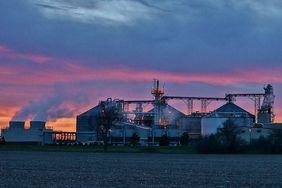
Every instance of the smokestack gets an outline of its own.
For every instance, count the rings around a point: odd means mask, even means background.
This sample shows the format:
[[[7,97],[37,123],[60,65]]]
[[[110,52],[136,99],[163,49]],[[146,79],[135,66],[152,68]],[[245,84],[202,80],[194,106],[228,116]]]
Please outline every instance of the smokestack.
[[[159,89],[159,80],[156,81],[157,87],[155,88]]]
[[[44,121],[30,121],[30,129],[45,129],[45,126],[46,122]]]
[[[24,129],[25,126],[25,122],[23,121],[10,121],[9,124],[10,129],[11,128]]]

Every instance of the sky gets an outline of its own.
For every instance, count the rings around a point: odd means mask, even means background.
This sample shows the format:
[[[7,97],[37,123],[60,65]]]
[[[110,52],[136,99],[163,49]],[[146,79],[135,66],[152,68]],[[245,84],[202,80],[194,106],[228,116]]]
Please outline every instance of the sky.
[[[2,0],[0,4],[0,124],[2,128],[7,126],[10,120],[46,120],[48,125],[57,130],[71,131],[75,130],[75,119],[77,115],[98,104],[99,100],[104,100],[108,97],[126,99],[152,99],[150,92],[152,85],[152,81],[155,77],[165,84],[166,95],[225,97],[225,93],[257,92],[261,93],[265,84],[272,84],[276,95],[275,106],[276,121],[282,121],[282,1],[278,0],[176,0],[82,0],[14,0],[6,1]],[[249,111],[253,112],[253,102],[248,99],[236,101]],[[212,103],[209,110],[217,107]]]

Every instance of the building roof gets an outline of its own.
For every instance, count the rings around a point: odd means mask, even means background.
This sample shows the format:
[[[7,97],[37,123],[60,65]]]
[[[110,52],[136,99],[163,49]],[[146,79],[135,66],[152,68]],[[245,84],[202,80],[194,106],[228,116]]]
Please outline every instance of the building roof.
[[[252,115],[252,114],[242,108],[235,104],[231,102],[229,102],[224,105],[215,110],[214,112],[221,113],[222,111],[222,113],[226,112],[239,113],[245,113],[251,115]]]
[[[162,119],[163,120],[164,120],[168,121],[168,125],[176,125],[176,121],[185,116],[185,114],[184,114],[171,106],[167,104],[165,105],[161,105],[160,110],[160,115]],[[154,112],[154,108],[149,111],[150,112]]]
[[[215,110],[213,112],[206,116],[207,118],[214,117],[218,117],[225,118],[227,117],[232,118],[240,117],[249,118],[254,118],[255,116],[237,105],[231,102],[229,102],[227,103]]]
[[[162,113],[174,115],[177,114],[181,116],[185,116],[185,114],[171,106],[167,104],[165,105],[161,105],[161,111]],[[153,109],[149,110],[149,112],[154,112],[155,107],[154,109],[153,107]]]
[[[78,117],[85,116],[93,116],[97,115],[100,110],[101,110],[101,106],[99,105],[96,106],[83,113],[79,115],[78,116]]]

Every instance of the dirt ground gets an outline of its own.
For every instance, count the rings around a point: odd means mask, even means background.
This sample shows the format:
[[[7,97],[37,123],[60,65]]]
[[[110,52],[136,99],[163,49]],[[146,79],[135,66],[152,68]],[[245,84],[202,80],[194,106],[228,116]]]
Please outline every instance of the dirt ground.
[[[89,153],[67,152],[31,152],[9,151],[0,151],[0,187],[59,187],[255,187],[282,187],[282,155],[207,155],[185,154],[151,154],[129,153]]]

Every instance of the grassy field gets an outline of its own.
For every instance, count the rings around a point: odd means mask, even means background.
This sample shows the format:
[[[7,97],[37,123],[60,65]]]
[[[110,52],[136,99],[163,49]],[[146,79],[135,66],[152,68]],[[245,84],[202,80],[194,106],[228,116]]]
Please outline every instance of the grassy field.
[[[151,187],[197,187],[201,188],[243,187],[282,187],[282,159],[281,155],[211,155],[187,154],[133,153],[109,153],[87,152],[54,152],[24,151],[0,151],[0,187],[85,187],[142,187],[146,188]]]
[[[6,144],[4,145],[0,145],[0,151],[33,151],[66,152],[106,152],[127,153],[184,153],[195,153],[195,152],[191,147],[187,146],[180,146],[170,147],[166,146],[158,147],[154,147],[138,146],[134,147],[126,146],[107,146],[107,149],[105,150],[104,146],[76,146],[54,145],[49,145],[43,146],[35,144]]]

